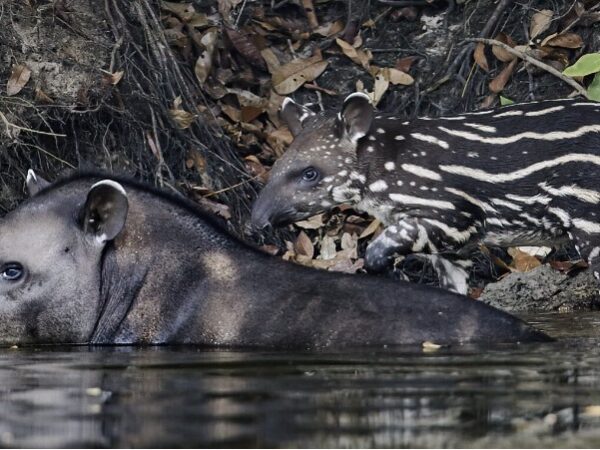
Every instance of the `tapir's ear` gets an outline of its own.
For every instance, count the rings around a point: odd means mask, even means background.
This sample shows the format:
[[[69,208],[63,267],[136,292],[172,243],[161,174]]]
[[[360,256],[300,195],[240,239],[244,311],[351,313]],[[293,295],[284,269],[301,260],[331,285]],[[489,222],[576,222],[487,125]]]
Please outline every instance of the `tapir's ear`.
[[[97,243],[102,244],[115,238],[121,231],[124,227],[126,221],[128,210],[128,202],[127,195],[123,187],[118,183],[112,180],[102,180],[91,187],[88,193],[83,212],[83,226],[84,232],[94,235]]]
[[[286,97],[283,102],[281,107],[280,116],[287,125],[294,137],[296,136],[301,132],[304,122],[310,117],[316,114],[304,106],[294,102],[290,97]]]
[[[358,92],[348,95],[344,101],[339,117],[343,130],[352,142],[356,142],[368,133],[372,123],[374,115],[373,107],[372,107],[369,96],[363,93]]]
[[[41,177],[36,174],[32,169],[29,169],[27,174],[26,183],[27,188],[29,196],[33,196],[51,184]]]

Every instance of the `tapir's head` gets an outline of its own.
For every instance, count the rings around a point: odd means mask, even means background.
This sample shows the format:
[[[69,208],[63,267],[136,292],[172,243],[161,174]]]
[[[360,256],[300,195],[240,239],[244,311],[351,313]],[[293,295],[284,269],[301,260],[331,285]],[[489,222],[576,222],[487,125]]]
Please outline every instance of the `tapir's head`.
[[[361,198],[362,186],[365,182],[365,177],[360,171],[357,158],[358,141],[368,133],[373,119],[373,109],[367,95],[355,92],[346,98],[340,111],[336,117],[327,118],[316,114],[288,98],[284,101],[281,112],[281,116],[292,132],[294,139],[288,150],[273,166],[268,183],[264,187],[254,205],[251,220],[254,227],[261,229],[270,225],[278,226],[294,222],[318,213],[338,204],[359,202]]]
[[[89,339],[99,315],[100,295],[101,260],[104,249],[123,229],[128,209],[128,202],[124,189],[116,182],[108,180],[45,188],[43,181],[30,172],[27,183],[32,197],[0,220],[0,344],[27,343],[82,343]]]

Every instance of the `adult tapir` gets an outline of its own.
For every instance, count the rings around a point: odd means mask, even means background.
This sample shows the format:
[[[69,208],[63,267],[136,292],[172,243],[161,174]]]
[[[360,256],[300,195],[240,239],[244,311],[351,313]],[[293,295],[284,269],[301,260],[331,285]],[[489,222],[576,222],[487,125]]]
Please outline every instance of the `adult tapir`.
[[[125,179],[80,173],[47,186],[31,172],[27,182],[32,196],[0,221],[0,342],[4,344],[59,343],[112,344],[149,344],[190,343],[211,346],[272,347],[281,348],[413,344],[431,340],[438,343],[541,341],[549,338],[512,316],[468,298],[442,290],[368,276],[354,276],[309,269],[262,254],[228,234],[218,224],[187,201]]]

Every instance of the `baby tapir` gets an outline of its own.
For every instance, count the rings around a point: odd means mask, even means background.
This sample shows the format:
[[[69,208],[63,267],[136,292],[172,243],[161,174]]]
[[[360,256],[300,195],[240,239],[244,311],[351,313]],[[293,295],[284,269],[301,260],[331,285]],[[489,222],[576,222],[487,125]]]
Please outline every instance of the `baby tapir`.
[[[339,113],[332,118],[318,115],[286,98],[281,113],[295,137],[290,147],[273,167],[269,180],[253,207],[252,222],[259,227],[291,223],[343,203],[350,204],[377,217],[387,228],[366,249],[365,264],[370,271],[380,271],[390,265],[394,256],[421,252],[431,254],[442,285],[457,292],[466,292],[469,261],[463,258],[480,242],[496,246],[553,245],[573,239],[582,257],[588,260],[598,279],[600,243],[600,104],[577,100],[546,101],[442,118],[407,121],[395,116],[376,116],[367,96],[356,92],[347,97]],[[453,256],[454,263],[437,255]]]
[[[147,344],[190,343],[211,346],[269,347],[273,348],[347,346],[420,343],[427,340],[439,343],[521,341],[541,341],[549,338],[514,317],[470,299],[443,290],[393,282],[369,276],[355,277],[308,269],[267,256],[236,240],[190,203],[125,179],[105,178],[92,174],[79,174],[42,188],[43,180],[31,173],[27,182],[34,195],[0,221],[0,344],[62,343],[111,344]]]

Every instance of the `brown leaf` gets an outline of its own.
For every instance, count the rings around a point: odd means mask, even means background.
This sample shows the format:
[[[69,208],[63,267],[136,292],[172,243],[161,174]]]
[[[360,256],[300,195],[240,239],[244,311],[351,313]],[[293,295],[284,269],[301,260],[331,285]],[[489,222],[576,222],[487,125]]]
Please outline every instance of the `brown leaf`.
[[[566,33],[564,34],[560,34],[552,38],[545,42],[546,45],[554,47],[568,48],[572,49],[579,48],[583,46],[583,41],[580,35],[573,33]]]
[[[124,75],[124,71],[118,71],[114,73],[105,73],[105,75],[104,76],[107,84],[115,85],[119,83]]]
[[[260,69],[266,70],[267,68],[262,56],[260,50],[252,40],[250,35],[246,33],[225,26],[225,31],[232,44],[239,53],[252,65]]]
[[[369,68],[369,64],[371,59],[372,59],[372,55],[370,51],[366,51],[355,48],[354,46],[343,40],[339,38],[336,38],[336,42],[346,56],[356,63],[367,69]]]
[[[194,68],[195,74],[200,84],[204,84],[212,68],[213,55],[215,48],[218,34],[216,28],[208,30],[202,37],[200,42],[204,46],[204,50],[197,60]]]
[[[218,0],[218,9],[221,16],[226,23],[230,23],[230,16],[231,10],[237,6],[243,0]]]
[[[541,265],[541,262],[535,257],[516,248],[509,248],[507,251],[513,259],[509,267],[515,271],[520,272],[526,272],[531,270]]]
[[[295,251],[298,255],[302,255],[307,257],[308,259],[312,259],[314,255],[314,247],[310,239],[303,230],[301,231],[298,236],[294,244]]]
[[[395,68],[404,72],[408,73],[413,63],[419,58],[415,56],[409,56],[398,59],[395,64]]]
[[[530,39],[533,39],[548,29],[551,23],[553,14],[552,10],[545,9],[534,14],[533,15],[531,20],[529,29]]]
[[[381,223],[378,219],[374,219],[364,231],[360,234],[359,239],[362,239],[369,236],[373,234],[377,231],[381,224]]]
[[[12,96],[18,94],[28,82],[30,78],[31,74],[31,70],[26,66],[22,64],[13,67],[12,73],[8,80],[7,85],[7,95]]]
[[[38,86],[35,90],[35,98],[38,103],[50,104],[54,103],[54,100],[50,97],[39,87]]]
[[[376,74],[374,84],[373,90],[374,88],[373,93],[369,94],[372,102],[374,106],[378,106],[377,105],[387,90],[389,86],[389,81],[381,74]]]
[[[278,94],[283,95],[289,94],[295,91],[307,81],[312,81],[322,74],[328,65],[327,61],[323,61],[321,54],[316,54],[308,59],[296,59],[278,68],[272,75],[273,88]]]
[[[388,81],[394,85],[413,85],[414,81],[413,77],[406,73],[394,68],[380,68],[379,73]]]
[[[550,266],[555,270],[557,270],[563,273],[568,274],[576,270],[588,268],[588,264],[583,260],[575,261],[576,262],[568,261],[556,261],[554,260],[549,262]]]
[[[329,37],[336,34],[341,32],[344,28],[344,24],[341,20],[337,20],[337,21],[325,24],[318,27],[313,30],[313,34],[318,34],[325,37]]]
[[[517,58],[505,66],[503,70],[489,83],[489,88],[491,92],[496,93],[500,93],[504,88],[506,84],[510,78],[518,62]]]
[[[308,219],[296,222],[295,221],[295,225],[301,228],[306,229],[316,229],[320,228],[324,226],[323,218],[323,214],[318,214],[314,216],[313,216]]]
[[[170,115],[176,124],[180,129],[185,129],[189,128],[197,116],[181,108],[182,102],[181,97],[177,97],[173,103],[173,108],[169,110]]]
[[[493,45],[492,47],[492,51],[495,56],[499,60],[503,62],[509,62],[513,60],[517,57],[509,52],[503,48],[499,46]],[[511,47],[511,48],[516,45],[514,41],[509,36],[504,33],[500,33],[494,38],[497,40]]]
[[[196,12],[192,3],[178,3],[165,1],[161,1],[160,5],[161,9],[168,11],[172,13],[182,20],[187,22],[194,16]]]
[[[485,55],[485,45],[482,43],[478,43],[475,49],[474,54],[474,59],[478,66],[482,69],[487,72],[489,71],[489,65],[487,59]]]

